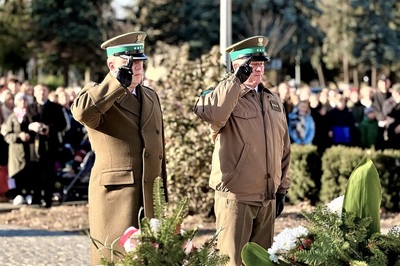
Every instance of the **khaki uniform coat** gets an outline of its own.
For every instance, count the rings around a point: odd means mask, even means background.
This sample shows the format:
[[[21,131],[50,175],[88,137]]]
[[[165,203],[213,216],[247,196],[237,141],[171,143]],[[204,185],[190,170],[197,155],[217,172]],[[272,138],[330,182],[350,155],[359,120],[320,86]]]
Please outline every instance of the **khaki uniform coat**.
[[[215,190],[229,199],[236,200],[240,202],[262,202],[269,199],[274,199],[276,192],[286,193],[290,186],[290,178],[288,174],[290,159],[290,143],[286,118],[282,103],[277,95],[272,93],[261,84],[258,85],[258,89],[263,91],[261,95],[253,90],[240,84],[236,77],[232,76],[218,83],[216,88],[202,94],[195,107],[195,113],[202,119],[210,123],[215,145],[212,161],[212,169],[209,184]]]
[[[75,100],[71,109],[74,118],[85,126],[88,132],[90,143],[95,155],[95,161],[91,174],[89,186],[89,223],[91,236],[104,244],[107,240],[108,245],[122,235],[129,226],[139,227],[139,208],[144,205],[144,216],[153,217],[153,185],[156,177],[162,176],[166,193],[166,184],[164,152],[164,135],[162,113],[158,96],[152,89],[138,84],[137,90],[141,105],[134,95],[122,86],[112,75],[108,74],[101,84],[91,84],[84,87]],[[92,244],[92,265],[100,263],[101,255]],[[117,242],[113,247],[120,251],[124,250]],[[105,250],[101,250],[109,260],[110,254]]]

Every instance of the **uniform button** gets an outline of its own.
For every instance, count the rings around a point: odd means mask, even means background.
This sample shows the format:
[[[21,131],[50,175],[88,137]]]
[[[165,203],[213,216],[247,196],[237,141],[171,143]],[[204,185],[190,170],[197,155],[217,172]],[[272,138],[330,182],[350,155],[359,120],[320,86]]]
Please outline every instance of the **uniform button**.
[[[156,132],[158,134],[160,134],[160,130],[157,129]]]
[[[271,178],[271,176],[269,172],[267,175],[268,178]]]
[[[145,179],[144,182],[147,183],[148,181],[148,179]]]
[[[144,155],[145,158],[149,157],[149,153],[147,152],[145,152]]]
[[[163,155],[159,155],[159,159],[162,160],[163,159]]]

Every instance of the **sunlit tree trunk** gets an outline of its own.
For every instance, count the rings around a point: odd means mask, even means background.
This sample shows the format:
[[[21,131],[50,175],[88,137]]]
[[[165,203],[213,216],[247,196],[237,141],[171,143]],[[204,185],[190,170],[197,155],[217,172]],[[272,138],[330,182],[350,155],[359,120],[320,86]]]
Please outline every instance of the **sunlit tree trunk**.
[[[371,72],[371,86],[375,88],[376,88],[377,80],[376,82],[377,76],[377,70],[376,65],[372,65]]]
[[[355,87],[358,88],[359,88],[360,84],[359,83],[358,71],[355,67],[355,69],[353,69],[353,82]]]
[[[345,84],[349,84],[349,72],[348,55],[346,51],[343,56],[343,77]]]

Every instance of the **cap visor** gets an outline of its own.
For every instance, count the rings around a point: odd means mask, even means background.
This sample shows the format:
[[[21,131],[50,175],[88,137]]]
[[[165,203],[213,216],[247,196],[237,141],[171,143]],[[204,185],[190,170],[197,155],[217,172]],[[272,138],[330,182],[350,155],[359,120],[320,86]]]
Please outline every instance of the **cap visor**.
[[[252,61],[270,61],[269,57],[265,56],[252,56]]]

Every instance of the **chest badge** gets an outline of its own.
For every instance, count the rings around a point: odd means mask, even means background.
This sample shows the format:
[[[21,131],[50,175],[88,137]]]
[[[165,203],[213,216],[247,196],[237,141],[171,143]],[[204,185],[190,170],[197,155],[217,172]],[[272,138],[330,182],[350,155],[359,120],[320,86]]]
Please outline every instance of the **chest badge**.
[[[281,109],[277,101],[271,100],[270,103],[272,110],[276,111],[281,112]]]

